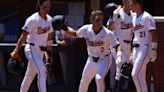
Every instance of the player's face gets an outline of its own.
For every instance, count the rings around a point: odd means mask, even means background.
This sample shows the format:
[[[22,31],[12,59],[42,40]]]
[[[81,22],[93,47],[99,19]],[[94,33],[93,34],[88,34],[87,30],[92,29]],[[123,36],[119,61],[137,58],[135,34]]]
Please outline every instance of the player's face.
[[[93,24],[99,26],[101,26],[103,23],[104,18],[103,15],[96,15],[94,19],[93,20]]]
[[[123,0],[123,4],[125,8],[126,7],[129,8],[130,4],[130,0]]]
[[[46,1],[42,3],[44,4],[40,5],[40,12],[44,13],[45,14],[49,13],[51,6],[51,4],[49,0]]]
[[[131,2],[130,5],[130,9],[134,12],[136,12],[137,6],[136,8],[136,3]]]

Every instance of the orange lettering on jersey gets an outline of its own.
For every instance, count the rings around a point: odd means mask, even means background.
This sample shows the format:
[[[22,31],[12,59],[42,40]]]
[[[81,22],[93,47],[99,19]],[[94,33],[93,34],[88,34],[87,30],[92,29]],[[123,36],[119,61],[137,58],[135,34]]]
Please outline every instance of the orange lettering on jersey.
[[[48,32],[49,30],[50,32],[50,26],[48,27],[43,28],[41,27],[36,28],[38,29],[37,32],[39,34],[43,34]]]
[[[86,41],[87,45],[95,47],[97,46],[101,46],[105,44],[105,42],[100,40],[98,41],[92,41],[87,38],[86,37]]]
[[[136,31],[144,27],[144,25],[138,24],[140,25],[136,25],[133,30]]]
[[[133,27],[132,24],[133,23],[129,23],[121,22],[121,26],[120,29],[128,29]]]

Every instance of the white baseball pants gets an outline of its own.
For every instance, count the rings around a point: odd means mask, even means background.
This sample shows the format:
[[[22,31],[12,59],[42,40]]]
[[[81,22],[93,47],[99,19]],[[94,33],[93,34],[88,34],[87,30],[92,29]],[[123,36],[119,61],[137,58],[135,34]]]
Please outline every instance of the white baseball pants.
[[[21,85],[20,92],[28,92],[28,90],[31,84],[34,79],[34,78],[38,73],[37,79],[37,83],[39,91],[40,92],[47,92],[46,89],[46,82],[47,70],[43,61],[43,55],[42,51],[41,51],[39,46],[35,45],[34,46],[27,44],[25,47],[24,52],[25,50],[25,54],[28,60],[28,64],[25,76],[24,77],[23,81]]]
[[[86,64],[83,70],[81,81],[80,80],[79,92],[86,92],[88,91],[88,87],[92,79],[95,77],[95,79],[97,87],[97,92],[105,92],[105,86],[104,79],[108,71],[111,64],[111,60],[110,62],[109,59],[110,55],[106,56],[103,56],[105,57],[99,59],[98,62],[94,62],[92,57],[89,56],[87,60]]]

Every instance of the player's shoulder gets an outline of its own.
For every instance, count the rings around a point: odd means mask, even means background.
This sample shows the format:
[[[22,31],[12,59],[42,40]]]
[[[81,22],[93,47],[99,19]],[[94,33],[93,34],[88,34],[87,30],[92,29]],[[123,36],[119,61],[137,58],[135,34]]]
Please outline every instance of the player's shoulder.
[[[144,11],[142,15],[142,20],[144,20],[146,22],[155,21],[152,15],[149,13],[145,11]]]
[[[46,15],[48,20],[52,20],[52,17],[48,14]]]
[[[91,27],[93,25],[91,24],[84,24],[83,27]]]
[[[107,34],[111,35],[109,34],[114,34],[113,31],[110,30],[104,26],[103,25],[103,29]]]
[[[82,26],[79,28],[87,29],[93,26],[91,25],[93,24],[86,24]]]
[[[122,6],[119,6],[118,8],[114,10],[113,15],[113,21],[115,21],[120,18],[120,12],[122,8]]]
[[[151,14],[145,11],[144,12],[144,17],[147,18],[151,18],[152,20],[153,16]]]
[[[26,19],[33,20],[38,20],[40,17],[41,19],[41,17],[38,12],[36,12],[34,13]]]
[[[122,6],[120,4],[114,11],[113,13],[118,13],[122,8]]]
[[[36,12],[34,13],[25,20],[28,22],[34,22],[35,21],[37,16],[38,16],[38,13]]]
[[[118,15],[123,9],[122,10],[122,6],[118,6],[113,12],[114,15]]]
[[[38,12],[33,13],[30,17],[29,15],[28,19],[34,19],[39,16]]]

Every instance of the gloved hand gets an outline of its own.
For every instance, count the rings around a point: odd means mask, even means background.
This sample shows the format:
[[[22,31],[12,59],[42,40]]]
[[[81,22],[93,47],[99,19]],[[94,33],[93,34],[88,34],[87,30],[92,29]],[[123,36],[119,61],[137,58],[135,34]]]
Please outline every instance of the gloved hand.
[[[128,78],[130,76],[132,69],[133,66],[131,64],[125,63],[121,66],[121,73],[124,78]]]
[[[150,62],[155,62],[155,61],[157,58],[157,50],[153,50],[151,51]]]

